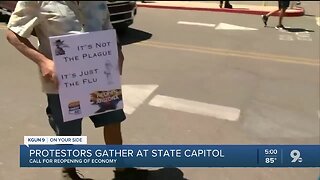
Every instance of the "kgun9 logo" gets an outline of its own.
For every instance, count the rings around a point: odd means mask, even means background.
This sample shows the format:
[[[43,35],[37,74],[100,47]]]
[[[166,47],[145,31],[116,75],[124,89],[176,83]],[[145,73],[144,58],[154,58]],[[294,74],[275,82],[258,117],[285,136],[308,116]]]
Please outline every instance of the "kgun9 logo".
[[[292,150],[290,153],[290,155],[292,159],[291,163],[292,162],[294,163],[298,161],[300,164],[303,160],[300,156],[301,154],[299,150]]]

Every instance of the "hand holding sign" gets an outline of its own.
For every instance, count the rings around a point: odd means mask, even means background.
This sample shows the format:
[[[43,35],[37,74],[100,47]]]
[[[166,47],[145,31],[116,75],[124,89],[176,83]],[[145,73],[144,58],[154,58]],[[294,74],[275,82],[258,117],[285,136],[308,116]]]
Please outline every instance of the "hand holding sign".
[[[54,62],[51,60],[46,58],[46,59],[43,60],[39,65],[40,70],[42,74],[42,75],[46,81],[50,81],[50,82],[54,83],[54,84],[56,88],[57,90],[59,86],[59,85],[54,66]]]

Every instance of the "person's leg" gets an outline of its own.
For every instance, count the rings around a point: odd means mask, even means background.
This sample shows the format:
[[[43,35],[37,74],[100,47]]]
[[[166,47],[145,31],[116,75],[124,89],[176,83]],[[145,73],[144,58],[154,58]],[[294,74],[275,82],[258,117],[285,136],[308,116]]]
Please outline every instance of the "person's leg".
[[[113,123],[104,126],[104,132],[103,130],[104,136],[105,144],[110,145],[122,145],[123,141],[122,138],[121,127],[121,123]],[[123,171],[126,169],[122,168],[116,168],[117,171]]]
[[[273,11],[271,11],[265,15],[267,18],[271,16],[281,10],[283,5],[283,1],[278,1],[278,9]]]
[[[47,94],[47,99],[48,105],[46,109],[46,113],[48,117],[49,123],[51,127],[54,131],[57,137],[58,136],[81,136],[81,125],[82,119],[80,119],[68,122],[63,122],[63,117],[60,104],[59,95],[57,94]],[[62,179],[68,180],[71,179],[81,179],[78,175],[76,171],[76,168],[62,168]]]
[[[121,108],[120,110],[118,110],[102,114],[96,115],[90,117],[94,124],[96,128],[99,127],[104,127],[104,138],[106,145],[122,145],[123,141],[122,139],[121,126],[121,122],[123,122],[126,118],[124,112]],[[133,168],[127,167],[129,168],[117,168],[114,172],[115,176],[114,180],[133,179],[146,180],[148,175],[148,170],[144,170]]]
[[[123,141],[122,143],[121,125],[121,124],[119,121],[119,123],[115,123],[109,124],[104,126],[104,139],[106,144],[115,145],[122,145]]]
[[[284,8],[280,10],[279,19],[278,27],[279,26],[283,26],[282,21],[285,14],[286,8],[285,10]]]
[[[121,109],[119,110],[113,111],[97,115],[91,116],[90,117],[91,120],[93,121],[94,125],[96,128],[100,127],[104,127],[104,135],[103,133],[104,139],[106,144],[115,145],[121,145],[122,143],[121,126],[121,122],[125,120],[127,118],[126,117],[123,110]]]
[[[231,8],[232,10],[232,6],[229,1],[225,1],[224,9],[225,8]]]
[[[280,12],[279,17],[279,22],[277,26],[275,27],[278,28],[284,28],[283,24],[282,23],[284,15],[285,17],[285,12],[288,7],[289,7],[290,3],[290,1],[279,1]]]
[[[89,117],[93,122],[96,128],[98,127],[102,127],[104,128],[103,132],[104,140],[106,145],[122,145],[123,141],[122,140],[121,126],[121,122],[125,120],[126,118],[125,114],[124,114],[123,110],[118,110],[110,112],[93,116]],[[120,171],[125,169],[119,168],[116,169]]]
[[[51,127],[54,131],[57,136],[81,136],[82,130],[82,119],[72,120],[74,121],[65,122],[63,121],[63,117],[61,107],[59,96],[58,94],[47,94],[47,98],[48,104],[46,111],[48,117],[49,123]]]
[[[223,1],[220,1],[219,6],[221,9],[223,6]]]
[[[279,9],[272,11],[266,14],[266,15],[264,16],[269,17],[274,14],[278,12],[279,11],[281,10]]]
[[[266,28],[267,25],[268,19],[271,15],[272,15],[279,11],[281,9],[276,9],[278,10],[271,11],[265,15],[260,16],[262,17],[262,20],[264,24]]]

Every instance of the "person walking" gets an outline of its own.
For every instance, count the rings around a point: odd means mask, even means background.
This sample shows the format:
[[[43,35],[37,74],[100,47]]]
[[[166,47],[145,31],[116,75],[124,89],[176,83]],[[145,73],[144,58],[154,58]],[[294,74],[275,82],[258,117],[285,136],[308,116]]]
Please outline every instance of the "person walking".
[[[278,12],[280,12],[279,17],[278,25],[274,28],[279,29],[285,29],[284,25],[282,24],[283,18],[285,14],[285,12],[289,6],[290,2],[291,1],[285,0],[287,1],[278,1],[278,9],[270,12],[265,15],[262,15],[262,20],[264,24],[265,28],[267,26],[268,18],[272,15]]]
[[[67,122],[63,122],[62,114],[57,86],[58,82],[56,75],[55,68],[50,48],[49,37],[74,33],[74,31],[83,32],[88,32],[105,30],[113,28],[110,19],[110,14],[107,6],[106,1],[18,1],[9,21],[7,26],[8,28],[6,35],[8,42],[14,46],[21,53],[36,64],[39,69],[39,73],[43,91],[46,95],[48,104],[46,111],[50,125],[57,136],[80,136],[82,129],[82,119],[79,119]],[[126,118],[123,109],[92,116],[90,118],[96,128],[103,127],[103,134],[104,140],[107,145],[120,145],[123,143],[121,129],[121,124]],[[134,179],[143,179],[147,172],[133,168],[115,169],[115,179],[126,179],[127,175]],[[62,168],[62,180],[78,180],[82,179],[78,174],[75,168]],[[120,43],[118,43],[118,50],[119,69],[121,75],[122,73],[122,66],[124,59]],[[38,39],[38,48],[35,48],[28,39],[31,35],[35,35]]]
[[[224,8],[228,8],[232,9],[233,8],[229,1],[225,1],[224,6]],[[223,1],[220,1],[219,7],[222,8],[223,6]]]

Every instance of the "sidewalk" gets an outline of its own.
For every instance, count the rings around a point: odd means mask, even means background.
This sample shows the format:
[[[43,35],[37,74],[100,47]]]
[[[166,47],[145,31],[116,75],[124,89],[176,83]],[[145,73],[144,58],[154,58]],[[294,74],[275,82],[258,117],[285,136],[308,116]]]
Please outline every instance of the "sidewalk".
[[[147,1],[143,3],[141,1],[137,1],[138,7],[153,8],[175,9],[180,10],[189,10],[208,11],[219,12],[238,13],[247,14],[262,15],[267,13],[273,10],[278,9],[277,2],[269,2],[271,1],[266,2],[266,5],[262,4],[265,2],[261,1],[252,2],[246,1],[248,2],[243,2],[231,1],[232,6],[233,4],[233,9],[219,8],[219,1],[163,1]],[[299,7],[293,7],[293,9],[288,8],[286,12],[286,16],[290,17],[299,16],[303,16],[305,12],[303,8]],[[274,14],[275,17],[279,14]],[[247,3],[249,4],[242,4]]]

